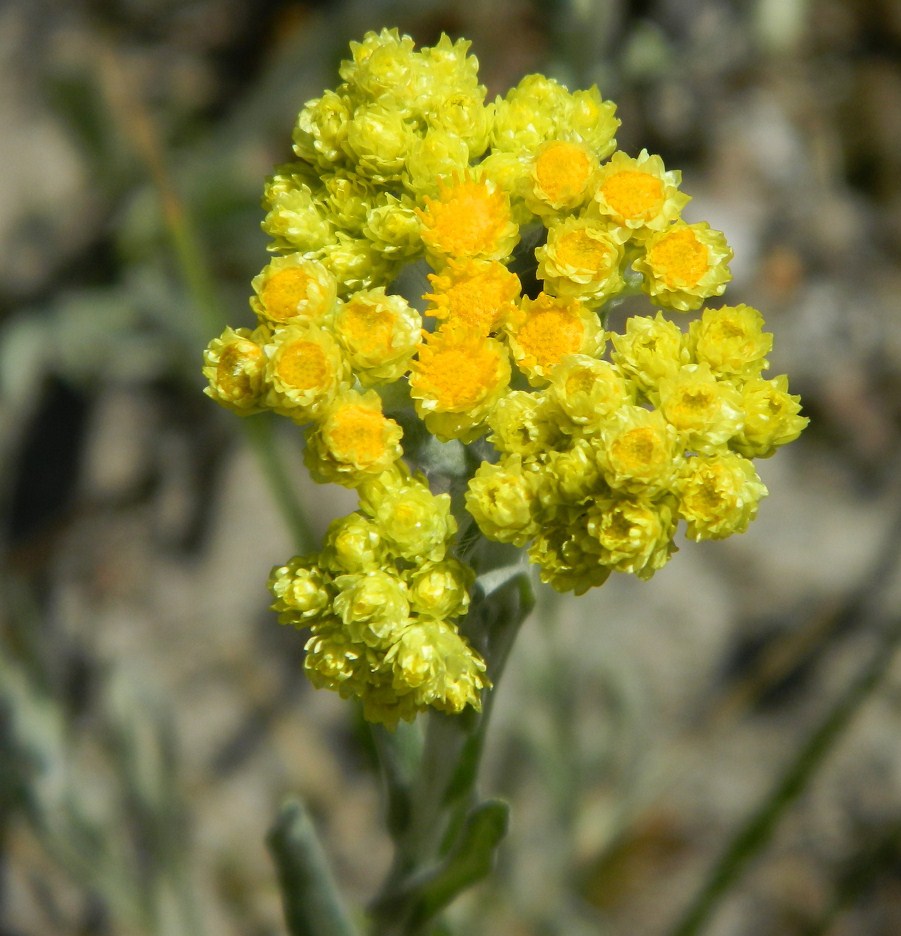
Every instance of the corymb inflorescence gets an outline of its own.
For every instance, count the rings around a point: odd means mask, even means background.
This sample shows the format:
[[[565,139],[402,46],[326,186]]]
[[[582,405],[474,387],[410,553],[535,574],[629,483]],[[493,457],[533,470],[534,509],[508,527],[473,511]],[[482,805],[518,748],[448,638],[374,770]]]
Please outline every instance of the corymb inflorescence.
[[[672,557],[679,523],[691,540],[716,539],[745,531],[766,491],[752,463],[797,437],[807,422],[785,376],[765,376],[772,339],[759,312],[745,305],[707,305],[725,291],[732,252],[722,232],[683,219],[682,175],[645,150],[633,156],[616,150],[616,108],[594,88],[573,92],[543,75],[529,75],[503,97],[488,102],[468,42],[443,36],[434,47],[416,50],[410,38],[387,29],[352,44],[337,87],[303,106],[293,132],[295,160],[280,166],[264,187],[264,223],[273,257],[252,283],[256,327],[228,328],[204,353],[209,396],[242,416],[271,409],[306,428],[305,463],[313,479],[357,489],[359,510],[331,524],[319,554],[295,557],[273,571],[269,582],[280,621],[310,630],[304,666],[314,683],[360,699],[367,719],[392,725],[430,707],[452,714],[479,705],[488,681],[485,661],[461,631],[491,542],[524,549],[544,582],[579,595],[617,571],[648,578]],[[621,332],[608,332],[607,311],[625,297],[644,293],[650,309],[627,317]],[[671,313],[694,313],[686,329]]]

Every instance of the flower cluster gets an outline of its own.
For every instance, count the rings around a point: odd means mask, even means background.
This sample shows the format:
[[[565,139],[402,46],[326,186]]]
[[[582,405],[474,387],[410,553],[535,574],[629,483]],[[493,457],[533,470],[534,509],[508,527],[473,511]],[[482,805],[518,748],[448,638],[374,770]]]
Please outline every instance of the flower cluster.
[[[426,706],[458,714],[467,704],[480,708],[480,692],[487,684],[484,661],[459,634],[455,621],[467,610],[474,574],[470,568],[447,554],[458,525],[450,511],[449,495],[432,495],[425,480],[398,466],[360,487],[360,510],[330,524],[321,553],[313,556],[298,556],[272,571],[269,584],[281,622],[312,629],[304,665],[313,683],[361,699],[366,719],[393,725],[401,718],[409,719]]]
[[[797,437],[807,423],[783,376],[764,378],[771,341],[759,312],[747,306],[703,307],[726,290],[732,253],[721,231],[682,219],[681,174],[644,150],[634,157],[616,149],[616,108],[595,89],[571,92],[553,79],[530,74],[504,96],[489,103],[467,43],[446,38],[417,52],[410,38],[385,29],[353,44],[338,87],[303,106],[293,132],[295,160],[278,168],[264,189],[264,223],[274,258],[252,282],[255,328],[227,329],[205,352],[209,396],[242,416],[271,409],[306,427],[305,463],[314,479],[358,489],[361,510],[332,526],[321,554],[297,558],[274,571],[270,584],[281,620],[312,628],[305,665],[314,682],[362,699],[367,717],[391,723],[429,706],[453,712],[478,703],[485,665],[457,630],[476,574],[462,562],[457,527],[476,525],[485,538],[524,547],[547,583],[581,594],[616,570],[648,578],[669,559],[680,520],[692,539],[722,538],[746,529],[766,491],[751,462]],[[441,471],[428,461],[436,441],[468,448],[468,489],[452,515],[447,494],[431,494],[421,469],[435,482]],[[643,292],[658,312],[628,317],[623,333],[607,332],[607,310],[625,297]],[[685,331],[660,311],[698,313]],[[408,288],[426,276],[426,291]]]

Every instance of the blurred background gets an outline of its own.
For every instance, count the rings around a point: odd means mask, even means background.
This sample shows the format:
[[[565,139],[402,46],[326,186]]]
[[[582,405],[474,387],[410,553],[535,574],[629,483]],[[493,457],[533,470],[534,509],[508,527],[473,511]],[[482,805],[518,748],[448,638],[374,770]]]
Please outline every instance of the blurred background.
[[[289,156],[292,122],[303,102],[337,83],[337,63],[363,31],[392,25],[429,45],[443,32],[470,38],[491,98],[538,70],[577,88],[595,84],[619,105],[621,149],[658,152],[694,198],[685,215],[724,230],[736,253],[727,300],[761,307],[775,336],[771,374],[787,373],[813,422],[800,440],[758,467],[771,492],[749,532],[724,543],[690,544],[648,584],[620,575],[581,600],[542,592],[500,689],[482,790],[512,801],[512,825],[494,879],[462,899],[451,914],[461,934],[670,934],[718,867],[729,880],[705,921],[710,935],[894,936],[901,928],[901,666],[893,658],[901,633],[901,314],[901,6],[893,0],[553,0],[302,2],[298,0],[6,0],[0,13],[0,936],[274,936],[285,931],[264,835],[286,794],[305,797],[348,896],[365,904],[389,862],[374,761],[348,703],[312,689],[300,672],[303,636],[276,625],[265,584],[269,569],[295,552],[244,424],[202,396],[201,349],[226,324],[249,325],[249,279],[267,262],[259,201],[265,174]],[[345,492],[311,486],[299,460],[300,433],[286,425],[268,443],[282,454],[315,532],[354,506]]]

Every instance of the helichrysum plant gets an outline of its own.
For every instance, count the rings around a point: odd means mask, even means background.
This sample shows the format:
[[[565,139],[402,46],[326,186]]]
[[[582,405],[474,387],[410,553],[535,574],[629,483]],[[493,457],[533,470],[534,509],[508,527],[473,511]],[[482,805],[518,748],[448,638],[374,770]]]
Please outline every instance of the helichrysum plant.
[[[732,252],[721,231],[682,219],[681,174],[644,150],[633,156],[616,149],[616,107],[594,88],[575,92],[542,75],[529,75],[503,97],[488,102],[468,42],[447,38],[417,52],[410,38],[385,29],[352,44],[337,87],[304,104],[293,129],[294,160],[278,167],[264,187],[263,203],[272,259],[252,281],[255,328],[227,328],[204,352],[208,396],[242,416],[270,410],[303,427],[306,468],[314,480],[356,489],[360,507],[330,525],[319,553],[292,557],[272,571],[269,584],[280,621],[306,632],[304,667],[313,684],[359,700],[366,720],[393,728],[431,708],[460,721],[458,731],[479,738],[485,705],[519,621],[529,609],[527,565],[556,590],[580,595],[618,571],[648,579],[671,559],[680,523],[690,540],[721,539],[746,530],[767,491],[753,464],[799,436],[807,421],[784,376],[766,376],[772,341],[760,312],[746,305],[711,305],[726,289]],[[394,893],[429,849],[411,846],[410,818],[398,838]],[[625,299],[644,293],[650,311],[628,316],[622,331],[608,331],[608,312]],[[454,851],[446,837],[431,846],[431,860]]]

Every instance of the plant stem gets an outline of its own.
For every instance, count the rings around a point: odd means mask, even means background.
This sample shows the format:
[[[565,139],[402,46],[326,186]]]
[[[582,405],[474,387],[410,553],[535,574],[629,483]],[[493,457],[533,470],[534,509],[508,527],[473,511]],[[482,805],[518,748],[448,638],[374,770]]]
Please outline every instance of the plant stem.
[[[428,923],[458,892],[488,872],[495,846],[505,828],[506,809],[496,803],[479,803],[475,786],[496,687],[521,624],[531,610],[534,601],[528,576],[523,572],[511,577],[491,594],[476,596],[467,619],[467,634],[483,653],[494,688],[487,694],[481,714],[470,709],[458,715],[430,714],[418,770],[408,786],[397,783],[397,772],[389,766],[384,769],[389,807],[389,829],[396,845],[394,862],[382,890],[372,906],[373,933],[379,936],[415,936],[427,932]],[[386,754],[384,741],[376,741],[381,758]],[[474,639],[473,630],[481,631],[481,640]],[[482,834],[472,831],[481,826]]]

